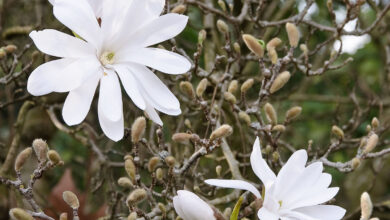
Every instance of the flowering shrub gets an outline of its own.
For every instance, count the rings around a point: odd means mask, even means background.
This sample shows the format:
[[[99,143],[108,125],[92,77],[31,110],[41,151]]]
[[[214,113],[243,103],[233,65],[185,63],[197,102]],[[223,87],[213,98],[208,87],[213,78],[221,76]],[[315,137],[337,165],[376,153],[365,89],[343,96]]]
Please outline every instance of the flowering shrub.
[[[186,220],[223,219],[298,220],[389,219],[389,158],[389,114],[390,48],[388,44],[390,17],[390,2],[386,0],[305,1],[283,0],[77,0],[21,1],[0,0],[0,86],[1,127],[0,132],[0,219],[84,219],[182,219]]]

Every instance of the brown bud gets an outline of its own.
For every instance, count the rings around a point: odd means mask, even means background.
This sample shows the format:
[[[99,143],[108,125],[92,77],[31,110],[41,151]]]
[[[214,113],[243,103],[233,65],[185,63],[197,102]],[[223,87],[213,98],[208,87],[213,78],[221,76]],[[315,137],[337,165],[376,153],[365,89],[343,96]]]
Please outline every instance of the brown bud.
[[[8,53],[13,53],[17,50],[17,46],[13,45],[8,45],[3,49]]]
[[[353,170],[357,169],[360,165],[361,164],[361,160],[360,159],[355,157],[356,158],[353,158],[351,162],[351,166]]]
[[[174,157],[172,156],[168,156],[165,158],[165,162],[168,166],[169,167],[173,167],[174,166],[176,161]]]
[[[277,114],[274,108],[270,103],[266,103],[264,107],[265,112],[268,120],[270,123],[274,125],[277,124]]]
[[[271,86],[270,91],[271,95],[272,94],[281,89],[289,80],[291,76],[290,72],[286,71],[280,73],[276,78]]]
[[[132,157],[126,157],[125,160],[125,169],[127,173],[133,182],[134,183],[136,179],[135,180],[136,172],[136,168]]]
[[[78,209],[79,207],[79,201],[77,197],[73,192],[69,191],[64,191],[63,194],[63,200],[73,209]]]
[[[32,152],[32,148],[26,148],[26,149],[20,152],[17,157],[15,161],[15,170],[16,172],[20,172],[20,171],[23,167],[28,158],[31,156]]]
[[[133,183],[131,181],[128,177],[122,177],[120,178],[119,178],[117,182],[118,182],[118,185],[125,188],[129,188],[133,187]]]
[[[127,218],[127,220],[136,220],[137,218],[138,217],[136,212],[131,212]]]
[[[47,160],[48,145],[47,144],[44,140],[40,139],[35,139],[32,144],[32,146],[37,157],[39,162],[43,162]]]
[[[369,220],[370,216],[371,217],[373,209],[373,205],[369,194],[366,192],[364,192],[361,196],[360,202],[361,208],[361,216],[360,220]]]
[[[133,143],[137,143],[141,140],[146,128],[146,121],[144,117],[138,117],[134,122],[132,125],[131,132],[131,139]]]
[[[243,34],[245,35],[242,35],[244,41],[247,47],[255,54],[260,58],[262,58],[264,55],[264,50],[263,45],[260,44],[258,39],[257,39],[251,35],[247,34]]]
[[[228,92],[229,92],[233,94],[237,91],[238,87],[238,81],[236,80],[232,80],[229,84],[228,88]]]
[[[185,143],[186,143],[192,138],[192,134],[184,133],[176,133],[172,136],[172,140],[176,142]]]
[[[250,78],[251,79],[248,79],[243,83],[241,87],[241,91],[242,93],[246,93],[253,85],[254,84],[254,80]]]
[[[229,125],[225,124],[221,126],[214,131],[212,133],[210,136],[210,140],[214,140],[220,138],[226,137],[232,134],[233,132],[233,128]]]
[[[294,107],[293,107],[289,109],[286,113],[286,121],[288,121],[292,120],[296,118],[301,114],[302,110],[302,108],[298,106]]]
[[[297,47],[299,41],[299,37],[300,38],[298,29],[295,24],[290,23],[286,23],[286,30],[288,35],[289,41],[291,47]]]
[[[174,13],[181,14],[185,13],[185,12],[187,8],[185,5],[181,4],[177,5],[177,6],[173,8],[171,12]]]
[[[378,135],[374,133],[374,134],[371,135],[368,139],[365,147],[363,153],[370,153],[375,148],[377,144],[379,139]]]
[[[224,95],[224,99],[230,103],[231,104],[236,104],[236,100],[237,101],[235,96],[231,93],[229,92],[225,92]]]
[[[332,127],[332,133],[338,137],[339,139],[343,139],[344,137],[344,133],[342,129],[335,125]]]
[[[245,112],[241,111],[240,113],[239,111],[239,119],[243,121],[248,125],[252,124],[251,123],[251,119],[249,115]]]
[[[182,81],[180,84],[180,88],[183,93],[185,93],[188,97],[193,98],[194,96],[194,91],[193,87],[191,83],[187,81]]]
[[[127,202],[128,206],[132,206],[143,201],[146,197],[147,196],[147,192],[143,189],[142,188],[138,188],[131,192],[129,196],[127,197],[126,204]]]
[[[62,160],[60,156],[57,151],[53,150],[49,150],[47,154],[47,157],[52,164],[57,165],[61,164],[62,162]]]
[[[268,51],[272,49],[272,48],[274,49],[279,46],[282,42],[281,39],[280,39],[276,37],[277,38],[274,38],[270,41],[268,42],[266,46],[267,50]]]
[[[68,220],[68,214],[66,213],[62,213],[59,218],[59,220]]]
[[[205,78],[201,80],[198,85],[196,89],[196,94],[198,97],[202,97],[207,87],[208,83],[208,82],[207,78]]]
[[[273,125],[272,131],[284,132],[286,129],[287,128],[283,125],[279,124],[274,126]]]
[[[160,160],[160,158],[158,157],[153,157],[149,160],[148,164],[148,168],[149,172],[153,172],[156,168]]]
[[[229,32],[229,28],[228,26],[223,20],[219,19],[217,22],[217,27],[220,32],[226,34]]]
[[[9,214],[12,220],[34,220],[34,218],[28,213],[24,210],[20,208],[14,208],[9,211]]]

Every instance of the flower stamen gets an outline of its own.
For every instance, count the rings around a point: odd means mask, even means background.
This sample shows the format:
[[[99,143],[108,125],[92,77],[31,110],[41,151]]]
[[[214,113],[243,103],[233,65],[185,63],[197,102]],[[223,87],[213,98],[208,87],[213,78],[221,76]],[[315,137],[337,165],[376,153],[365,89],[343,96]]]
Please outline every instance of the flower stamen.
[[[114,62],[115,53],[111,52],[105,52],[101,55],[100,60],[100,61],[104,66],[106,65],[113,64]]]

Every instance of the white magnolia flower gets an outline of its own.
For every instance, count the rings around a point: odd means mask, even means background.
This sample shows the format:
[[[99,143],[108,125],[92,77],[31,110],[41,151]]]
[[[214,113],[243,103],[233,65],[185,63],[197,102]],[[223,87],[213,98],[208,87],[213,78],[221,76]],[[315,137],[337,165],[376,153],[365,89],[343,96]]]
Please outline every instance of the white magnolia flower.
[[[64,33],[49,29],[31,32],[30,36],[39,50],[49,55],[62,58],[44,64],[38,67],[29,77],[27,88],[32,95],[39,96],[54,92],[69,92],[62,111],[63,118],[68,125],[75,125],[81,123],[85,118],[88,112],[96,90],[99,84],[98,116],[103,132],[111,139],[117,141],[123,137],[124,130],[121,87],[120,82],[129,96],[137,107],[145,111],[154,122],[162,125],[162,121],[155,110],[171,115],[177,115],[181,113],[179,101],[148,67],[170,74],[179,74],[187,72],[191,66],[190,62],[185,58],[175,53],[161,49],[149,47],[169,39],[180,33],[185,27],[189,18],[185,16],[173,13],[160,16],[164,6],[164,0],[116,0],[114,4],[112,0],[51,0],[55,17],[81,38],[77,38]]]
[[[189,191],[183,190],[178,190],[178,195],[173,198],[173,204],[175,209],[177,213],[182,219],[187,220],[216,220],[215,215],[214,217],[214,212],[210,206],[204,201],[201,199],[195,194]]]
[[[320,205],[332,199],[337,193],[340,188],[334,187],[329,188],[331,181],[331,175],[323,172],[323,164],[320,162],[313,163],[306,167],[307,157],[307,152],[303,150],[296,151],[282,168],[277,177],[262,157],[259,138],[257,138],[254,144],[250,159],[251,165],[254,172],[260,179],[263,183],[265,187],[265,194],[263,200],[263,206],[258,212],[259,219],[264,220],[339,220],[344,216],[345,212],[343,208],[332,205]],[[251,184],[247,182],[239,180],[225,180],[212,179],[204,181],[208,184],[223,187],[247,190],[253,193],[257,198],[261,198],[260,192]]]

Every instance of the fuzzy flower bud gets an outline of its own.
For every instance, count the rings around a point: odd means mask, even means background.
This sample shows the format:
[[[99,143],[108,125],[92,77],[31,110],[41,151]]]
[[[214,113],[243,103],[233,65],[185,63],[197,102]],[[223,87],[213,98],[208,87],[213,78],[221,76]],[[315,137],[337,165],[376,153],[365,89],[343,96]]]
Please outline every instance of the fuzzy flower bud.
[[[180,83],[180,87],[181,91],[187,95],[188,97],[193,98],[194,96],[194,89],[191,83],[187,81],[184,81]]]
[[[47,154],[47,157],[51,163],[55,165],[59,165],[59,164],[63,163],[61,158],[57,151],[53,150],[49,150]]]
[[[133,158],[129,155],[125,157],[125,169],[128,175],[131,179],[133,182],[133,183],[135,182],[136,170],[135,163],[134,165]]]
[[[252,89],[253,83],[254,85],[254,80],[252,79],[248,79],[242,84],[241,89],[241,93],[246,93],[251,87]]]
[[[274,108],[270,103],[266,103],[264,107],[265,112],[268,120],[272,125],[277,124],[277,114]]]
[[[288,35],[289,41],[291,47],[297,47],[299,40],[299,33],[298,29],[295,24],[290,23],[286,23],[286,30]]]
[[[173,167],[175,165],[176,159],[172,156],[168,156],[165,158],[165,162],[168,166],[169,167]]]
[[[379,138],[377,134],[373,134],[367,139],[367,143],[366,144],[363,152],[366,154],[366,153],[370,153],[376,146],[378,142],[378,140]]]
[[[239,43],[235,42],[233,45],[234,51],[239,54],[241,54],[241,47]]]
[[[288,121],[292,120],[296,118],[301,114],[302,110],[302,108],[298,106],[294,107],[293,107],[286,112],[286,121]]]
[[[360,165],[361,164],[361,160],[360,159],[355,157],[356,158],[353,158],[351,162],[351,166],[353,170],[357,169]]]
[[[255,54],[260,58],[262,58],[264,55],[264,49],[263,45],[259,41],[259,40],[254,37],[253,36],[248,34],[243,34],[245,35],[242,35],[244,41],[247,47]]]
[[[164,180],[163,179],[163,175],[164,175],[162,168],[157,168],[156,173],[156,179],[160,181]]]
[[[206,89],[208,84],[208,80],[205,78],[201,80],[198,85],[196,89],[196,94],[198,97],[202,97],[202,96],[204,93]]]
[[[338,137],[339,139],[343,139],[344,137],[344,133],[342,129],[335,125],[332,127],[332,133]]]
[[[233,94],[237,91],[238,87],[238,81],[236,80],[232,80],[229,84],[228,88],[228,92],[229,92]]]
[[[276,78],[271,86],[270,91],[271,95],[272,94],[276,92],[282,88],[289,80],[291,76],[290,72],[286,71],[285,71],[281,73],[280,73]]]
[[[272,49],[272,48],[274,49],[279,46],[282,42],[282,40],[276,37],[274,38],[268,42],[266,46],[267,50],[268,51]]]
[[[78,209],[79,207],[79,201],[77,197],[73,192],[69,191],[64,191],[63,194],[63,200],[73,209]]]
[[[26,149],[20,152],[17,157],[15,161],[15,170],[16,172],[20,172],[20,171],[23,167],[28,158],[31,156],[32,152],[32,148],[26,148]]]
[[[182,143],[186,143],[192,138],[192,134],[184,133],[176,133],[172,136],[172,140],[176,142]]]
[[[225,2],[222,0],[218,0],[218,4],[224,12],[226,12],[226,8],[227,10]]]
[[[207,36],[207,32],[203,29],[198,33],[198,44],[202,45]]]
[[[4,49],[2,48],[0,48],[0,60],[6,57],[6,53]]]
[[[153,172],[156,168],[160,160],[160,158],[158,157],[153,157],[149,160],[148,164],[148,168],[149,172]]]
[[[8,45],[3,49],[8,53],[13,53],[17,50],[17,46],[13,45]]]
[[[66,213],[62,213],[59,218],[59,220],[68,220],[68,214]]]
[[[301,44],[300,47],[301,50],[306,57],[308,56],[308,48],[306,44]]]
[[[127,177],[123,177],[119,178],[117,182],[119,186],[126,188],[130,188],[134,185],[133,184],[129,178]]]
[[[222,166],[218,165],[216,167],[216,172],[217,176],[221,176],[222,168]]]
[[[141,140],[143,135],[145,131],[146,125],[146,121],[144,117],[138,117],[134,122],[131,129],[131,139],[133,143],[137,143]]]
[[[136,189],[130,193],[130,194],[127,198],[126,203],[129,205],[127,206],[131,206],[141,202],[146,198],[147,194],[147,193],[144,189],[138,188],[140,189]]]
[[[380,123],[378,119],[375,117],[374,117],[371,122],[372,127],[375,129],[377,129],[378,128]]]
[[[230,103],[231,104],[235,104],[237,100],[236,99],[236,98],[233,94],[229,92],[225,92],[224,95],[224,99]]]
[[[47,144],[44,140],[40,139],[35,139],[32,144],[32,146],[37,157],[39,161],[39,162],[43,162],[47,160],[48,145]]]
[[[272,131],[283,132],[287,129],[286,128],[284,125],[279,124],[274,126],[273,125]]]
[[[181,14],[185,13],[185,12],[187,8],[185,5],[181,4],[177,5],[177,6],[173,8],[171,12],[174,13]]]
[[[368,193],[366,192],[364,192],[361,196],[360,202],[361,208],[361,216],[360,220],[369,220],[370,216],[371,217],[373,209],[373,205],[370,197]]]
[[[131,212],[127,218],[127,220],[136,220],[137,218],[138,217],[136,212]]]
[[[20,208],[14,208],[9,211],[9,214],[12,220],[34,220],[34,218],[28,213],[24,210]]]
[[[251,121],[251,119],[249,115],[245,112],[241,111],[238,115],[240,120],[244,121],[247,125],[250,125]]]
[[[228,33],[229,29],[228,25],[222,20],[220,18],[217,22],[217,27],[220,32],[225,34]]]
[[[210,138],[210,140],[214,140],[220,138],[226,137],[232,134],[233,132],[233,128],[229,125],[225,124],[221,126],[211,133]]]

